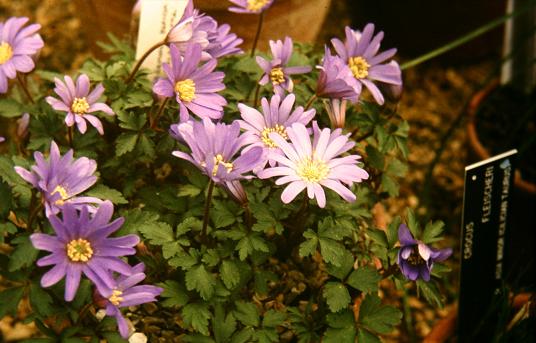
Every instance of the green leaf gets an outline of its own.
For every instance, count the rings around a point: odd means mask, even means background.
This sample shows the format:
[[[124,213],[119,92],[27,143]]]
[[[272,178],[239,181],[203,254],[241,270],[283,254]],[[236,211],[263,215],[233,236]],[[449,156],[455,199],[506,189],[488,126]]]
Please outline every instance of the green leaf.
[[[331,313],[326,316],[326,319],[329,326],[323,338],[322,342],[327,343],[355,343],[355,338],[356,330],[355,326],[354,319],[352,312],[348,310],[345,310],[338,313]]]
[[[352,268],[354,263],[354,257],[349,251],[345,250],[344,251],[344,256],[342,262],[340,266],[336,266],[331,264],[327,264],[326,268],[328,273],[336,277],[341,280],[344,280]]]
[[[216,304],[215,306],[213,322],[214,336],[216,343],[224,343],[229,342],[231,336],[236,329],[236,321],[232,313],[227,314],[227,317],[221,304]]]
[[[378,290],[378,286],[379,282],[382,278],[378,271],[372,267],[368,266],[364,266],[357,269],[352,272],[348,278],[347,283],[354,288],[359,290],[363,292],[375,292]]]
[[[371,294],[367,294],[360,307],[359,318],[358,322],[365,328],[370,331],[375,333],[386,334],[391,332],[395,326],[399,324],[402,316],[402,313],[394,307],[390,306],[382,306],[380,298],[376,295]]]
[[[224,202],[220,201],[213,201],[214,209],[210,213],[211,218],[216,228],[220,228],[228,226],[232,224],[236,221],[236,213],[231,212],[226,206]]]
[[[168,280],[157,285],[161,287],[165,290],[161,293],[160,297],[165,298],[161,303],[163,306],[167,307],[180,306],[184,306],[188,302],[189,298],[184,285],[172,280]]]
[[[17,117],[23,114],[24,110],[23,105],[19,103],[15,100],[11,98],[1,98],[0,101],[0,116],[3,117],[8,118],[12,118]]]
[[[13,287],[15,288],[10,288],[3,290],[0,294],[0,318],[2,318],[6,315],[16,316],[17,312],[18,305],[23,295],[24,291],[24,287]]]
[[[438,241],[442,239],[443,238],[439,237],[443,231],[444,224],[442,221],[438,220],[438,221],[428,223],[425,228],[421,239],[423,242],[427,244],[432,243]]]
[[[0,243],[3,243],[4,241],[4,235],[7,234],[12,234],[17,232],[18,231],[16,226],[13,223],[9,222],[5,222],[7,223],[0,223]]]
[[[324,260],[325,261],[334,265],[340,267],[344,261],[345,250],[346,250],[342,244],[333,240],[325,238],[321,238],[319,239],[321,254]]]
[[[190,197],[194,197],[200,194],[202,190],[202,189],[190,184],[185,184],[187,185],[181,185],[179,186],[179,190],[177,196],[179,197],[183,197],[185,196]]]
[[[155,145],[151,139],[145,134],[141,134],[139,137],[138,146],[139,151],[144,155],[149,157],[152,158],[155,156]]]
[[[326,300],[329,307],[332,312],[337,312],[343,309],[350,303],[351,299],[350,295],[346,287],[342,283],[338,282],[329,282],[325,284],[323,292],[323,296]]]
[[[388,193],[391,197],[397,197],[399,193],[399,185],[392,177],[385,173],[383,173],[381,177],[381,186],[383,191]]]
[[[119,126],[124,129],[135,131],[139,131],[146,123],[146,115],[142,113],[142,115],[132,112],[117,111],[117,117],[119,120]]]
[[[279,326],[283,324],[286,319],[286,314],[272,309],[270,309],[264,314],[263,323],[263,327],[276,328],[274,327]]]
[[[213,296],[215,284],[216,284],[214,276],[212,274],[208,273],[203,264],[201,264],[187,271],[185,275],[185,280],[187,289],[191,291],[194,290],[198,291],[204,300],[209,300]]]
[[[94,187],[85,194],[88,196],[96,197],[103,200],[109,200],[115,204],[127,204],[128,202],[123,196],[120,192],[103,184],[99,184]]]
[[[252,338],[255,332],[255,330],[251,327],[245,327],[240,331],[236,333],[232,336],[231,343],[242,343],[251,342],[251,338]]]
[[[317,248],[318,244],[318,238],[316,234],[313,230],[308,229],[308,230],[303,233],[303,235],[306,239],[305,241],[300,244],[299,250],[299,254],[301,257],[305,257],[311,255],[313,255]]]
[[[119,333],[115,332],[104,332],[103,335],[107,343],[128,343],[128,341],[122,338]]]
[[[54,312],[53,299],[40,285],[35,283],[31,283],[29,296],[30,302],[32,309],[40,315],[44,317],[48,317]]]
[[[198,332],[208,337],[209,331],[208,326],[211,315],[207,304],[197,303],[192,303],[184,306],[181,312],[183,319],[185,324],[191,327]]]
[[[372,240],[381,246],[386,247],[388,247],[388,243],[386,234],[383,230],[375,229],[370,229],[366,231],[367,235],[372,238]]]
[[[244,260],[256,250],[263,252],[268,252],[269,249],[264,239],[257,234],[251,234],[244,237],[240,240],[236,246],[236,248],[239,252],[239,256],[240,260]]]
[[[362,329],[358,329],[358,342],[361,343],[382,343],[382,341],[374,334],[366,330]]]
[[[233,289],[239,283],[240,279],[240,273],[238,268],[234,262],[228,260],[224,260],[220,267],[220,274],[223,282],[228,289]]]
[[[397,177],[401,177],[405,176],[408,170],[408,166],[404,163],[397,159],[392,159],[389,164],[386,170],[386,172]]]
[[[428,282],[418,279],[417,284],[418,289],[430,305],[443,308],[443,302],[439,291],[436,286],[432,281]]]
[[[7,217],[12,206],[12,198],[13,200],[11,189],[8,184],[0,179],[0,218],[5,217]],[[2,239],[3,239],[0,230],[0,243]]]
[[[175,238],[174,235],[173,230],[169,224],[161,222],[155,220],[151,220],[150,222],[143,224],[138,227],[138,231],[143,234],[144,237],[149,240],[150,243],[156,245],[163,245],[170,242],[173,242]]]
[[[28,267],[33,265],[36,259],[38,254],[38,250],[34,248],[29,238],[29,235],[26,234],[13,239],[12,243],[18,245],[15,249],[11,254],[10,260],[8,266],[8,270],[11,272],[18,270],[24,267]]]
[[[236,307],[234,311],[234,317],[238,320],[243,324],[247,326],[257,327],[259,324],[259,313],[257,308],[254,304],[249,302],[237,301],[235,304]]]
[[[401,218],[400,217],[396,217],[389,225],[386,231],[386,237],[390,248],[394,247],[394,246],[398,241],[398,230],[401,222]]]
[[[418,222],[412,209],[408,207],[407,212],[407,225],[414,238],[420,237],[420,226]]]
[[[120,156],[126,154],[126,153],[131,151],[135,148],[138,138],[138,134],[136,133],[123,133],[117,138],[115,148],[116,156]]]
[[[383,154],[377,149],[373,146],[371,145],[367,145],[366,150],[366,152],[368,156],[368,161],[367,159],[368,165],[369,165],[379,170],[383,170],[385,163],[385,159]]]

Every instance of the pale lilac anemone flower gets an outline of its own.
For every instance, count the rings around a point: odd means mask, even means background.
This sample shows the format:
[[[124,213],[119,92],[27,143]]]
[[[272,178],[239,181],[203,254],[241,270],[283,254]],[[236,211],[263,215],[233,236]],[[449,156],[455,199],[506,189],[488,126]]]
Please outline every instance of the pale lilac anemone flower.
[[[357,165],[361,157],[357,155],[349,155],[342,157],[336,157],[351,149],[356,143],[348,141],[349,135],[342,135],[340,129],[332,131],[327,128],[321,130],[314,125],[313,142],[305,125],[299,123],[295,123],[290,127],[286,129],[290,142],[277,133],[271,133],[270,137],[279,147],[285,155],[275,155],[271,157],[278,162],[278,166],[261,171],[257,174],[262,179],[278,176],[282,176],[275,181],[277,185],[288,184],[282,193],[281,200],[285,203],[290,203],[302,190],[307,189],[307,194],[310,199],[316,198],[319,207],[325,207],[326,199],[323,187],[327,187],[334,191],[347,201],[355,201],[356,196],[348,187],[369,177],[368,173]]]
[[[55,110],[68,112],[65,118],[66,126],[71,127],[76,123],[78,129],[80,133],[84,134],[87,129],[86,120],[102,135],[104,134],[102,123],[96,116],[90,113],[101,111],[108,115],[114,115],[113,111],[106,103],[97,102],[105,90],[102,84],[98,84],[93,91],[90,92],[90,82],[87,74],[81,74],[76,81],[76,85],[71,77],[65,75],[64,82],[55,77],[55,93],[60,96],[61,100],[55,98],[50,96],[45,99]]]
[[[0,94],[8,92],[8,79],[15,79],[17,72],[27,73],[33,70],[35,66],[34,60],[31,58],[45,45],[37,31],[42,27],[38,24],[32,24],[24,28],[23,27],[29,19],[25,17],[11,17],[5,22],[0,22]]]
[[[228,0],[236,6],[229,7],[229,11],[237,13],[258,14],[264,11],[270,7],[275,0]]]
[[[381,105],[384,103],[384,98],[374,81],[395,85],[401,85],[402,83],[400,67],[396,64],[390,63],[384,63],[396,54],[396,49],[390,49],[378,54],[383,36],[383,31],[374,35],[374,24],[367,24],[362,32],[355,31],[346,26],[346,39],[344,43],[334,37],[331,41],[338,55],[347,63],[355,78],[370,91],[376,102]],[[358,94],[362,91],[360,86]]]
[[[268,136],[272,132],[278,132],[283,138],[287,139],[286,129],[293,124],[298,122],[306,125],[312,120],[315,115],[315,108],[305,111],[301,105],[293,110],[295,99],[295,94],[290,94],[283,98],[277,95],[273,95],[269,103],[266,98],[262,98],[261,102],[262,106],[262,113],[255,109],[244,104],[239,104],[238,108],[241,114],[242,120],[238,120],[240,127],[246,131],[246,139],[245,144],[249,144],[250,147],[257,146],[267,149],[268,153],[266,157],[272,167],[276,162],[269,157],[273,153],[280,153],[276,143]],[[264,168],[266,162],[259,167]]]
[[[288,67],[287,65],[289,62],[292,54],[293,46],[292,38],[286,37],[283,43],[281,40],[274,41],[270,40],[269,42],[273,58],[270,62],[259,56],[255,57],[258,64],[263,70],[264,74],[258,84],[264,85],[271,82],[275,93],[281,97],[284,97],[285,91],[292,92],[293,88],[293,82],[289,75],[308,73],[313,69],[309,66],[298,66]]]
[[[251,171],[264,161],[264,149],[260,147],[255,147],[239,154],[240,150],[245,146],[245,135],[240,135],[240,126],[236,121],[229,125],[222,123],[214,123],[208,119],[203,119],[203,122],[188,122],[179,124],[178,130],[182,138],[191,150],[191,154],[180,151],[174,151],[173,155],[190,162],[196,166],[205,174],[211,178],[214,182],[223,184],[230,181],[253,177],[242,175]]]
[[[26,181],[32,184],[42,194],[47,216],[57,214],[64,205],[69,204],[78,209],[88,206],[90,204],[99,204],[103,201],[94,197],[75,197],[80,193],[84,192],[96,182],[97,178],[94,174],[98,164],[93,160],[83,157],[73,160],[73,149],[69,150],[65,155],[61,156],[59,149],[56,143],[52,140],[50,150],[50,155],[47,161],[41,152],[35,151],[34,156],[36,164],[32,166],[30,171],[18,166],[15,167],[16,172]],[[94,211],[93,206],[89,209]]]
[[[316,95],[321,98],[340,99],[349,100],[354,103],[357,102],[361,89],[360,83],[356,80],[347,64],[338,56],[332,55],[328,47],[325,47],[325,52],[321,66],[317,66],[320,70],[319,78],[317,84]]]
[[[113,204],[109,201],[104,201],[94,215],[90,215],[86,206],[79,211],[68,203],[62,210],[62,220],[54,215],[48,218],[55,233],[54,236],[41,233],[34,233],[29,238],[36,249],[52,252],[37,261],[37,266],[55,266],[44,274],[41,280],[42,287],[49,287],[55,284],[65,277],[65,300],[70,301],[74,299],[83,273],[97,286],[100,291],[115,287],[115,283],[111,275],[111,271],[126,275],[132,274],[131,267],[119,257],[135,254],[134,246],[139,243],[139,237],[134,234],[120,237],[108,238],[110,234],[118,230],[125,220],[121,217],[110,223],[113,213]]]
[[[129,330],[128,325],[121,312],[120,308],[139,305],[145,303],[156,301],[156,297],[163,292],[162,288],[150,285],[138,285],[146,276],[144,273],[144,264],[140,263],[131,269],[132,274],[127,276],[121,274],[115,281],[113,287],[109,287],[99,290],[100,295],[105,299],[106,313],[109,316],[115,316],[121,336],[126,340],[129,335]]]
[[[343,99],[324,99],[323,103],[326,110],[328,114],[332,127],[337,128],[344,128],[345,124],[346,106],[347,108],[347,100]]]
[[[424,243],[414,239],[409,229],[405,224],[401,224],[398,231],[398,235],[401,247],[398,253],[397,262],[403,275],[408,279],[415,281],[417,278],[421,278],[425,281],[429,281],[432,269],[435,262],[440,262],[446,260],[452,253],[452,249],[449,248],[437,250],[429,247]]]
[[[215,92],[223,90],[226,86],[223,84],[224,72],[213,72],[217,64],[217,60],[213,59],[202,65],[198,66],[201,59],[201,47],[198,43],[188,46],[183,57],[178,49],[173,44],[171,47],[171,65],[164,63],[162,67],[168,78],[161,78],[153,85],[153,92],[164,97],[174,97],[179,105],[180,109],[180,122],[186,121],[190,118],[189,110],[201,118],[220,119],[223,114],[223,107],[228,103],[223,97]]]

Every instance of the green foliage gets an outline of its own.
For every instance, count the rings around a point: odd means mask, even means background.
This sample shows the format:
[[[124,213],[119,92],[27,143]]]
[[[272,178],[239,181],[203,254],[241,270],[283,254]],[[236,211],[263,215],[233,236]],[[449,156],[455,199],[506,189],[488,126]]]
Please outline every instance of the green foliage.
[[[372,333],[376,333],[385,334],[391,332],[394,326],[399,324],[402,317],[401,311],[391,306],[382,306],[381,301],[377,295],[368,294],[362,302],[360,307],[358,323],[365,329]]]

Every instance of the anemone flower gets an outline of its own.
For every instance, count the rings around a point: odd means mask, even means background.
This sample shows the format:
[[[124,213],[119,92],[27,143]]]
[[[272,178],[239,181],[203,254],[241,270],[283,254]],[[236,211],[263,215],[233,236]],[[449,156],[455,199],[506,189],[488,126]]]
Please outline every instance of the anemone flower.
[[[357,101],[361,91],[361,85],[354,77],[351,70],[339,56],[332,55],[328,47],[325,47],[325,53],[322,62],[322,66],[317,66],[320,70],[319,78],[317,84],[316,95],[321,98],[340,99],[349,100],[354,103]]]
[[[288,184],[282,193],[281,200],[285,203],[290,203],[302,190],[307,189],[307,194],[310,199],[316,198],[319,207],[325,207],[326,199],[323,187],[327,187],[334,191],[347,201],[355,201],[356,197],[343,183],[350,187],[355,182],[360,182],[369,177],[368,173],[357,165],[360,155],[350,155],[342,157],[337,157],[352,148],[356,143],[348,141],[349,135],[342,135],[340,129],[332,131],[327,128],[321,130],[314,124],[314,134],[312,143],[309,132],[302,123],[294,123],[286,131],[290,142],[277,133],[272,133],[268,136],[277,144],[285,155],[279,155],[275,154],[271,157],[278,162],[278,166],[262,170],[257,174],[261,178],[268,178],[276,176],[282,176],[275,181],[277,185]]]
[[[273,95],[269,103],[266,98],[261,98],[262,110],[262,114],[257,110],[241,103],[238,107],[243,120],[238,120],[240,127],[246,131],[247,136],[246,145],[263,147],[268,150],[267,158],[271,166],[275,166],[275,161],[270,159],[270,154],[279,152],[277,145],[268,135],[272,132],[277,132],[282,137],[287,139],[286,129],[294,123],[298,122],[306,125],[311,121],[315,114],[315,109],[306,111],[300,106],[292,110],[295,100],[295,94],[290,94],[283,98],[277,95]],[[259,167],[264,168],[265,162]]]
[[[27,136],[28,132],[28,128],[30,120],[30,116],[29,113],[25,113],[18,119],[17,120],[17,135],[20,139],[24,139]]]
[[[57,214],[64,205],[69,204],[78,209],[85,207],[89,204],[99,204],[103,201],[94,197],[76,197],[76,195],[85,191],[97,181],[97,177],[94,175],[97,165],[95,161],[84,157],[73,160],[73,149],[69,150],[65,155],[61,156],[59,149],[56,143],[52,140],[50,150],[50,155],[47,161],[41,152],[35,152],[34,157],[36,164],[32,166],[30,171],[18,166],[15,167],[16,172],[26,181],[32,184],[43,195],[43,199],[47,216]]]
[[[273,58],[270,62],[257,55],[256,60],[259,66],[263,69],[264,73],[258,84],[264,85],[271,81],[275,93],[282,97],[284,96],[285,90],[292,93],[293,87],[293,82],[289,75],[306,73],[312,70],[310,66],[300,66],[288,67],[287,65],[289,62],[292,54],[293,46],[292,38],[286,37],[283,43],[281,40],[274,41],[270,40],[269,42]]]
[[[245,145],[245,135],[240,135],[240,125],[235,121],[229,125],[222,123],[214,123],[210,120],[206,118],[201,122],[190,122],[179,124],[178,130],[182,138],[191,150],[191,155],[181,151],[174,151],[172,155],[186,160],[197,166],[200,170],[212,179],[216,183],[222,183],[252,177],[243,175],[243,174],[253,170],[264,160],[264,153],[263,148],[259,147],[252,148],[236,157],[239,152]]]
[[[113,111],[106,103],[97,102],[105,90],[102,84],[98,84],[93,91],[90,92],[90,82],[87,74],[81,74],[76,80],[76,85],[71,77],[65,75],[64,82],[55,77],[55,93],[62,99],[60,100],[50,96],[45,99],[55,110],[68,112],[65,118],[65,122],[68,127],[74,126],[75,122],[80,133],[84,134],[87,129],[86,121],[90,123],[102,136],[104,133],[102,123],[97,117],[91,114],[92,113],[101,111],[108,115],[114,115]]]
[[[275,0],[228,0],[236,6],[229,7],[229,11],[237,13],[258,14],[264,11],[270,7]]]
[[[398,253],[398,257],[397,261],[402,273],[406,278],[415,281],[417,278],[421,278],[425,281],[429,281],[432,269],[435,262],[440,262],[446,260],[452,253],[452,249],[449,248],[437,250],[431,248],[424,243],[414,239],[409,229],[405,224],[401,224],[398,231],[398,235],[401,247]]]
[[[162,288],[150,285],[138,285],[146,276],[144,273],[144,264],[140,263],[132,268],[130,276],[121,275],[115,280],[113,287],[109,287],[99,290],[100,295],[105,299],[106,314],[109,316],[115,316],[121,336],[126,340],[129,336],[129,330],[128,325],[121,312],[120,308],[139,305],[145,303],[156,301],[156,297],[163,292]]]
[[[342,99],[325,99],[323,103],[330,120],[332,127],[337,128],[344,128],[345,124],[345,119],[347,103],[347,100]]]
[[[4,22],[0,22],[0,94],[7,92],[8,86],[8,79],[15,79],[17,72],[27,73],[33,70],[35,66],[32,56],[36,54],[45,44],[37,31],[42,27],[38,24],[32,24],[24,28],[22,27],[30,20],[25,17],[11,17]]]
[[[68,203],[62,209],[62,220],[54,214],[48,218],[56,235],[50,235],[36,232],[29,237],[35,249],[50,251],[52,253],[36,261],[38,266],[55,266],[41,277],[41,286],[46,287],[52,286],[65,277],[65,301],[72,301],[78,288],[82,274],[88,277],[97,287],[101,291],[114,287],[115,283],[110,275],[112,271],[125,275],[132,274],[131,267],[119,257],[135,254],[134,246],[139,243],[139,237],[133,234],[120,237],[111,238],[107,237],[120,228],[124,221],[122,217],[117,219],[110,223],[113,213],[113,204],[109,201],[104,201],[92,216],[86,206],[79,211]]]
[[[390,49],[378,54],[381,41],[383,38],[383,32],[380,32],[373,36],[374,32],[374,24],[367,24],[362,32],[355,31],[348,27],[345,28],[346,35],[346,39],[344,43],[334,37],[331,41],[337,53],[348,65],[354,77],[369,90],[377,103],[381,105],[384,103],[384,97],[373,81],[396,85],[402,85],[401,72],[399,64],[383,63],[395,55],[396,49]]]
[[[224,72],[214,72],[217,62],[214,58],[203,65],[198,66],[201,59],[201,46],[198,44],[193,44],[188,46],[184,55],[188,58],[183,58],[177,47],[171,44],[171,65],[164,63],[163,68],[168,78],[161,78],[153,85],[153,92],[164,97],[175,97],[176,100],[180,107],[180,122],[189,120],[189,110],[201,118],[220,119],[223,114],[223,106],[227,104],[226,100],[216,92],[224,89],[225,85],[223,84]]]

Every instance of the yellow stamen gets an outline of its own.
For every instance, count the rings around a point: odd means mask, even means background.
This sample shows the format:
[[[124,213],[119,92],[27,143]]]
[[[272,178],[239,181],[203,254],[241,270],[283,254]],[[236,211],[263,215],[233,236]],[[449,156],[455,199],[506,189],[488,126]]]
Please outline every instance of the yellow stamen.
[[[308,158],[303,160],[298,164],[297,169],[297,173],[303,180],[308,182],[317,183],[322,180],[325,179],[329,172],[329,168],[324,161]]]
[[[278,146],[277,145],[273,140],[269,138],[269,134],[273,132],[279,133],[278,134],[287,141],[288,138],[285,127],[279,124],[276,124],[275,127],[271,128],[269,127],[265,127],[261,133],[261,138],[266,147],[274,148]]]
[[[214,156],[214,165],[212,173],[213,173],[213,176],[216,176],[218,171],[219,165],[220,165],[224,166],[227,170],[228,174],[229,173],[233,170],[234,166],[233,164],[229,162],[225,162],[223,156],[220,154],[216,154],[218,155]]]
[[[76,114],[81,115],[86,114],[89,109],[90,105],[88,103],[86,99],[86,97],[78,98],[75,97],[73,101],[71,106],[71,110]]]
[[[194,81],[191,79],[184,79],[186,80],[179,81],[175,83],[174,91],[175,90],[181,100],[187,102],[191,102],[194,98],[195,100],[195,93],[196,89]]]
[[[61,198],[55,201],[55,204],[60,206],[64,204],[64,201],[68,199],[69,197],[69,196],[65,188],[61,186],[57,185],[51,194],[52,195],[56,194],[54,193],[59,193],[61,197]]]
[[[358,57],[353,57],[349,58],[348,65],[352,72],[355,78],[360,79],[366,78],[368,75],[368,70],[370,66],[366,60],[362,57],[360,56],[356,56]]]
[[[247,9],[250,11],[256,12],[261,10],[268,2],[270,0],[247,0]]]
[[[0,44],[0,65],[1,65],[10,60],[13,55],[13,50],[11,46],[11,45],[6,42],[2,42],[2,44]]]
[[[272,68],[269,75],[270,77],[270,79],[274,85],[277,85],[282,83],[285,81],[284,74],[284,73],[281,67],[276,67]]]
[[[93,253],[90,242],[84,239],[80,238],[79,239],[70,241],[66,247],[67,255],[71,261],[76,262],[87,262],[92,257]]]
[[[120,296],[124,293],[122,291],[115,289],[114,289],[111,296],[108,299],[113,305],[118,306],[124,299]]]

